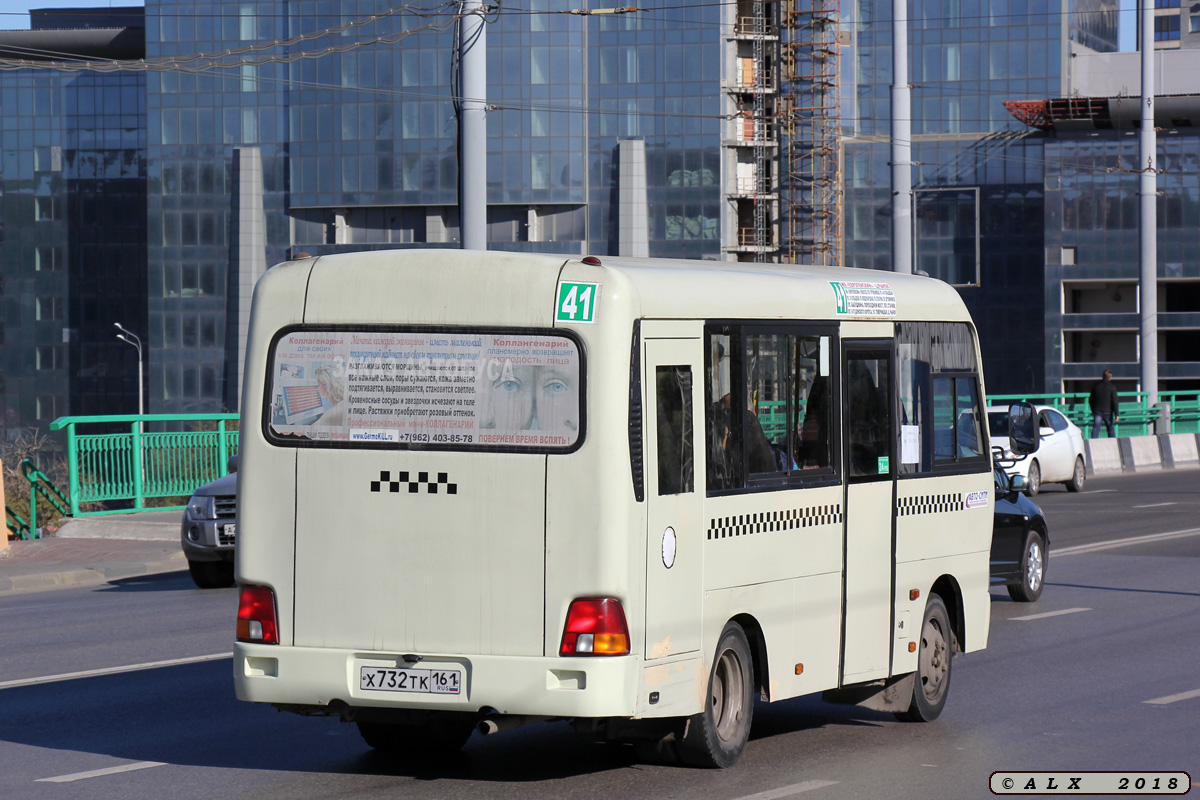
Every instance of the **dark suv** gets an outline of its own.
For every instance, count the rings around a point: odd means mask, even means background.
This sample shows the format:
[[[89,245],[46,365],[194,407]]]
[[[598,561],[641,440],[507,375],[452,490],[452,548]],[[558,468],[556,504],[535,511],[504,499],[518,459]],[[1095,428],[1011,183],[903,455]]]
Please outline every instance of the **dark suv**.
[[[237,532],[236,479],[237,455],[229,459],[230,474],[197,488],[189,501],[181,525],[181,541],[192,578],[199,588],[219,588],[231,586],[234,582],[234,549]]]

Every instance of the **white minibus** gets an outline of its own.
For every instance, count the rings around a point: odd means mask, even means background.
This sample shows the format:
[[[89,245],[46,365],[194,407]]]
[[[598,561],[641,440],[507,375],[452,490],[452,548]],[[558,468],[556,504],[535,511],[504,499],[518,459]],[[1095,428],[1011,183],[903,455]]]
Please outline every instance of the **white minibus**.
[[[567,719],[598,736],[668,743],[685,763],[722,767],[736,763],[747,743],[756,696],[769,703],[816,692],[916,721],[935,719],[946,704],[953,655],[983,649],[988,641],[993,482],[978,344],[970,316],[953,288],[927,277],[823,267],[438,250],[392,250],[308,258],[273,267],[257,284],[251,316],[241,424],[236,572],[240,593],[234,666],[237,697],[305,715],[333,715],[356,724],[370,746],[407,755],[460,747],[475,729],[487,733],[538,720]]]

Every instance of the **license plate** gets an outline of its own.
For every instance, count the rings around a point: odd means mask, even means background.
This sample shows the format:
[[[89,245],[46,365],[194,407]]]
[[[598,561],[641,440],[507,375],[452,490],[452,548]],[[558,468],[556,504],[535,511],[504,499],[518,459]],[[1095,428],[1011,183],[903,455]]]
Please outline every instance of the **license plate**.
[[[360,670],[360,690],[448,694],[461,694],[461,671],[454,669],[422,669],[390,668],[362,666]]]
[[[222,535],[227,537],[232,538],[236,536],[237,524],[225,524],[222,528]]]

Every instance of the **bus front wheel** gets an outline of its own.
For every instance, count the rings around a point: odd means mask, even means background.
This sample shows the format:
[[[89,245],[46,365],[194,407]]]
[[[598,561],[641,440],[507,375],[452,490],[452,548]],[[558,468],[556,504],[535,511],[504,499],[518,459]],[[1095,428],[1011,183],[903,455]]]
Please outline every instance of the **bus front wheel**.
[[[727,624],[720,637],[708,684],[707,698],[704,711],[690,719],[679,752],[681,760],[693,766],[724,768],[732,766],[740,759],[749,737],[754,707],[753,665],[748,641],[742,627],[732,622]]]
[[[947,696],[951,677],[952,636],[947,609],[941,598],[933,593],[927,603],[922,624],[918,652],[918,668],[915,677],[910,707],[905,711],[894,714],[899,720],[912,722],[926,722],[935,720],[943,710]]]

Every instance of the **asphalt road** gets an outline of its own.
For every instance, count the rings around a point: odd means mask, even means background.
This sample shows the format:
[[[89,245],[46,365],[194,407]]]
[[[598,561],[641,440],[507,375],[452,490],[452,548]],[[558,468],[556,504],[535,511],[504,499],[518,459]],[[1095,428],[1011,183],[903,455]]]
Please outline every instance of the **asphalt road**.
[[[628,748],[594,743],[558,722],[471,740],[460,755],[446,762],[398,763],[367,749],[353,727],[327,719],[305,719],[234,700],[229,654],[236,590],[199,591],[184,572],[127,580],[109,586],[0,598],[0,798],[28,798],[543,798],[578,797],[773,800],[777,798],[989,798],[988,777],[997,770],[1184,770],[1200,779],[1200,529],[1200,471],[1093,479],[1081,496],[1050,485],[1037,500],[1050,519],[1052,544],[1047,588],[1038,604],[1013,604],[1002,589],[995,590],[989,650],[956,659],[947,709],[935,724],[903,724],[886,714],[823,704],[815,696],[757,707],[752,740],[740,765],[725,771],[704,771],[638,759]],[[154,663],[166,665],[103,674],[99,670]],[[37,682],[48,676],[81,673],[65,680]]]

